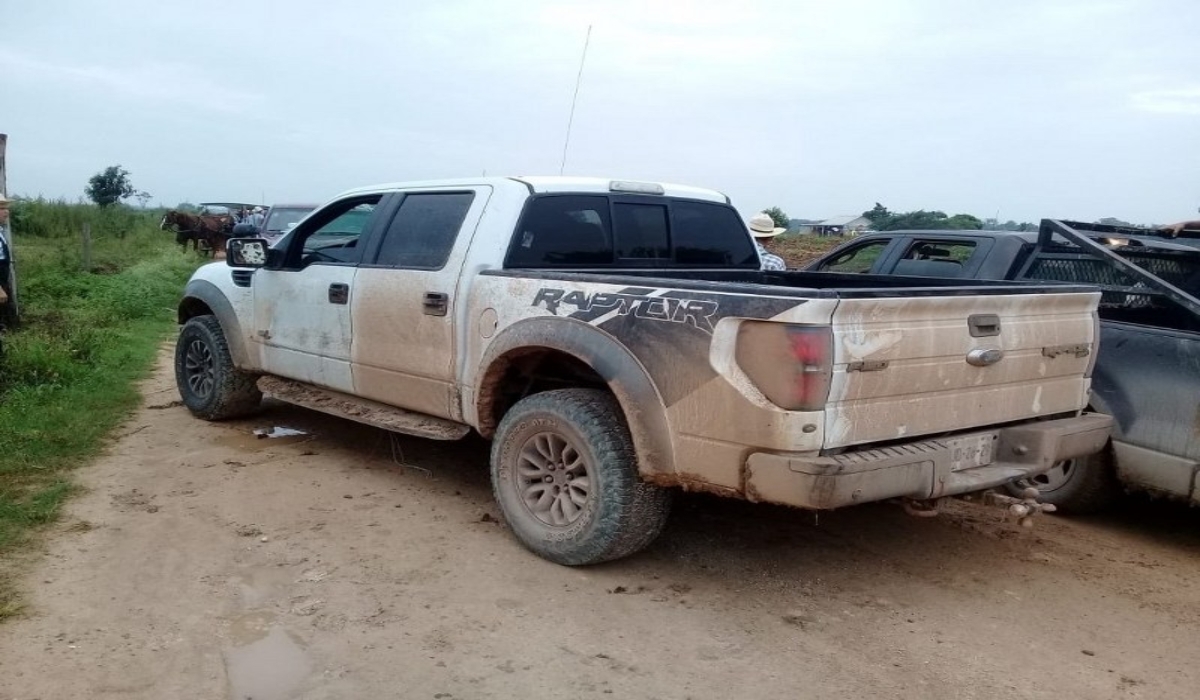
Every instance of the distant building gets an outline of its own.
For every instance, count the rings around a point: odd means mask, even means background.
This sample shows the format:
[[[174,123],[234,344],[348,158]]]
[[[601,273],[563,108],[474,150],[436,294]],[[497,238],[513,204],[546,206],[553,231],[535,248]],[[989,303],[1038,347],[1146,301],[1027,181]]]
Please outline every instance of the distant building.
[[[855,235],[871,228],[871,220],[861,215],[846,215],[830,218],[816,223],[803,225],[799,232],[821,235]]]

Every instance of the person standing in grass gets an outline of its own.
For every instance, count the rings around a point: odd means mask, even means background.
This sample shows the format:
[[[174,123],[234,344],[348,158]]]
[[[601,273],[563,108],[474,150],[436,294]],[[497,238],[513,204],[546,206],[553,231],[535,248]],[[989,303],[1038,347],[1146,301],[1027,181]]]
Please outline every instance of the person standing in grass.
[[[749,228],[755,239],[755,244],[759,254],[762,270],[777,271],[783,271],[787,269],[784,260],[771,252],[762,244],[787,230],[784,228],[775,226],[772,218],[767,213],[760,213],[751,218],[749,222]]]
[[[4,194],[0,192],[0,328],[12,325],[16,321],[15,278],[11,245],[12,238],[9,229],[9,209],[10,201]]]

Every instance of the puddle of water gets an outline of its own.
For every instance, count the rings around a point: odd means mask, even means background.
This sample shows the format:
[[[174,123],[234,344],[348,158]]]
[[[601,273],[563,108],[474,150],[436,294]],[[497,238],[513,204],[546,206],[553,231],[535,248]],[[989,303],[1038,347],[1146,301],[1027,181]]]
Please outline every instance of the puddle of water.
[[[213,442],[242,450],[259,450],[277,447],[283,444],[301,443],[314,439],[313,435],[301,430],[277,426],[272,428],[262,428],[256,429],[251,433],[238,432],[216,438]]]
[[[230,687],[230,697],[238,699],[249,698],[256,700],[286,700],[292,692],[312,671],[312,663],[298,641],[280,627],[272,626],[267,630],[265,635],[251,642],[228,650],[223,654]]]
[[[290,583],[294,576],[291,571],[281,568],[273,567],[269,568],[251,568],[237,574],[237,582],[241,595],[244,607],[253,608],[263,605],[279,595],[282,589]]]
[[[278,426],[271,428],[260,428],[253,431],[254,435],[259,438],[280,438],[300,436],[304,436],[309,433],[301,430]]]
[[[251,644],[265,638],[273,627],[275,616],[269,612],[255,612],[242,615],[234,619],[231,623],[229,633],[231,639],[235,646],[243,646]]]

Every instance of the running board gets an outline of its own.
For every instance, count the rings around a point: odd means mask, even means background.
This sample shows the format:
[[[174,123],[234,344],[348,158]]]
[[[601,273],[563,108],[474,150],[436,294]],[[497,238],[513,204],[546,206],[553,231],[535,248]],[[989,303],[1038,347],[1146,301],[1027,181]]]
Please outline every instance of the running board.
[[[387,430],[420,437],[439,440],[455,440],[465,437],[470,430],[468,425],[407,410],[304,383],[269,375],[258,378],[257,386],[265,394],[286,402]]]

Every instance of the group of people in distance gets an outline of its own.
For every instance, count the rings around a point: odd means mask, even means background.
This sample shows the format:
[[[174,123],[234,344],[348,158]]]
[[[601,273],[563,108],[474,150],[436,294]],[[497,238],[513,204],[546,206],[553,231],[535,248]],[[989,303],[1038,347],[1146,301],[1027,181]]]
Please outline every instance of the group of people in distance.
[[[250,224],[256,229],[261,229],[264,222],[264,209],[260,206],[256,206],[251,209],[245,208],[233,212],[234,222],[235,225],[242,224]]]

